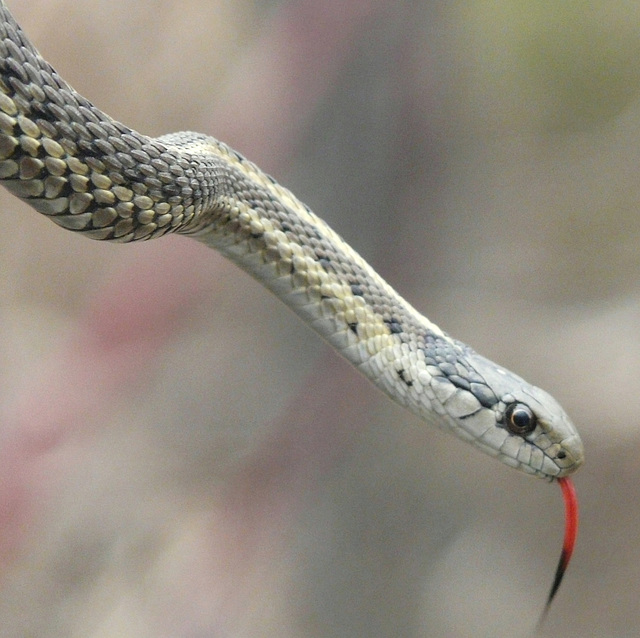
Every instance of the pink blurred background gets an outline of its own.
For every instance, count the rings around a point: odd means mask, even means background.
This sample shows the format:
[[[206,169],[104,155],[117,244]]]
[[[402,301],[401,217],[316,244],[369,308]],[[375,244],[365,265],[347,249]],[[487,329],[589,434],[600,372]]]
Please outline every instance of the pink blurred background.
[[[56,227],[1,190],[0,202],[0,636],[297,637],[530,636],[549,589],[562,538],[562,500],[558,487],[518,474],[447,435],[428,428],[375,391],[257,283],[198,243],[180,237],[123,247],[91,242]],[[572,415],[584,437],[588,461],[575,479],[583,511],[575,559],[540,636],[634,636],[640,624],[639,492],[640,266],[640,6],[618,2],[440,2],[194,0],[190,2],[9,0],[9,7],[43,54],[73,86],[112,116],[151,136],[186,128],[211,134],[232,145],[294,191],[376,267],[401,294],[452,334],[553,393]]]

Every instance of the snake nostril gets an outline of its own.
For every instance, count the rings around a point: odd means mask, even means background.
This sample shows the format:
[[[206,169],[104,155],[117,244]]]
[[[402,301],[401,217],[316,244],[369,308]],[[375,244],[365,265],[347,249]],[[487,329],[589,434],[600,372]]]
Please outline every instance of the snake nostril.
[[[566,458],[567,454],[565,451],[562,450],[557,453],[557,459],[559,459],[561,460]]]

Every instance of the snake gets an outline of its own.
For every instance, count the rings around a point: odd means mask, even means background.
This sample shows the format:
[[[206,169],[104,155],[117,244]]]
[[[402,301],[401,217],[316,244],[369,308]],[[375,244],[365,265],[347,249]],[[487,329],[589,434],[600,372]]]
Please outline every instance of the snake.
[[[389,397],[427,423],[446,430],[507,465],[546,480],[563,479],[584,463],[583,443],[571,419],[553,397],[444,332],[400,296],[354,249],[285,187],[226,144],[205,134],[184,131],[150,138],[114,120],[73,89],[38,52],[0,0],[0,181],[6,189],[61,227],[95,240],[125,243],[151,239],[172,233],[189,236],[219,251],[276,295],[339,353]]]

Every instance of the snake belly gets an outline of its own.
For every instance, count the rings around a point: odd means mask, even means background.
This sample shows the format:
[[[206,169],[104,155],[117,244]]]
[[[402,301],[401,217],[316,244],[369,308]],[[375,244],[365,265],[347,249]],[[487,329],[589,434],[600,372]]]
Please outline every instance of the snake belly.
[[[4,2],[0,2],[0,181],[10,191],[62,227],[100,241],[128,242],[149,239],[173,232],[188,235],[223,253],[274,293],[380,389],[423,420],[451,432],[508,465],[549,480],[570,474],[582,464],[584,457],[581,439],[567,414],[550,395],[449,336],[398,295],[344,240],[285,188],[245,158],[215,138],[185,131],[151,139],[110,118],[70,87],[40,55],[12,17]]]

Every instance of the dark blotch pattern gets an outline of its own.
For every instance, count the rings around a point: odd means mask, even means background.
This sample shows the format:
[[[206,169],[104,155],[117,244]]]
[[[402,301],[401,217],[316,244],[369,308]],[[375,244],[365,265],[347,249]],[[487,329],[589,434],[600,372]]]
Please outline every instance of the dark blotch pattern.
[[[427,365],[438,368],[441,374],[457,387],[471,392],[479,401],[483,407],[492,407],[498,402],[498,398],[483,378],[468,362],[470,356],[474,354],[473,350],[461,342],[455,342],[453,349],[450,343],[438,336],[430,333],[425,336],[425,347],[422,348]]]

